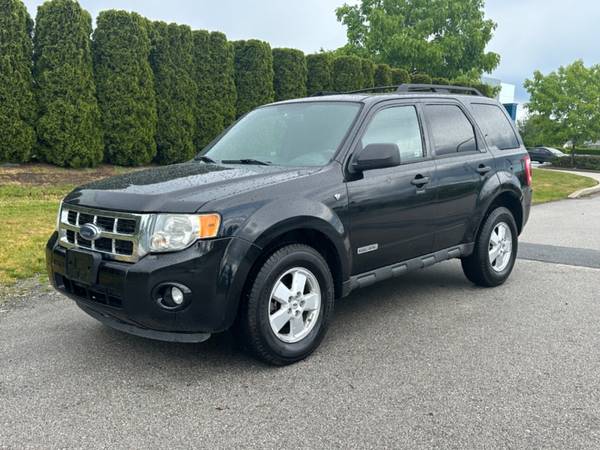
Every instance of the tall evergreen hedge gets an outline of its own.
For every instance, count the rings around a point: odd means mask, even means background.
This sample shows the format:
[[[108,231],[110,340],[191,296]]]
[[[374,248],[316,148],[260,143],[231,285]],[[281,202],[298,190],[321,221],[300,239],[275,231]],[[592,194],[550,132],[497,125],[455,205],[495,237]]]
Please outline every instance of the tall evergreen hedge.
[[[375,66],[374,81],[374,86],[387,86],[392,85],[392,70],[390,66],[386,64],[379,64]]]
[[[103,160],[103,146],[100,125],[100,117],[93,74],[90,36],[92,32],[91,18],[88,12],[82,9],[75,0],[50,0],[39,6],[36,21],[34,37],[34,76],[36,83],[36,93],[39,110],[37,129],[39,148],[39,156],[45,160],[56,165],[73,167],[94,166]]]
[[[32,40],[31,36],[33,23],[24,5],[21,0],[0,0],[0,162],[25,162],[30,159],[35,141],[34,123],[35,111],[32,81]]]
[[[430,84],[432,83],[432,79],[430,75],[422,73],[414,73],[416,74],[412,74],[410,78],[410,82],[414,84]]]
[[[273,77],[274,79],[272,52],[270,46],[267,42],[256,40],[248,40],[234,42],[235,54],[235,76],[237,91],[237,115],[240,116],[248,112],[256,107],[266,103],[273,102],[274,96]]]
[[[410,83],[411,80],[410,75],[405,69],[399,68],[393,68],[392,71],[392,84],[395,85],[399,85],[407,83]]]
[[[364,57],[361,61],[361,65],[362,83],[361,81],[362,88],[369,88],[374,86],[374,80],[375,66],[371,60]]]
[[[307,92],[306,84],[307,82],[307,68],[305,54],[301,51],[296,49],[284,48],[276,48],[272,50],[273,58],[274,84],[275,100],[278,101],[305,97]]]
[[[356,90],[363,88],[363,72],[362,59],[355,56],[341,56],[334,59],[333,66],[333,85],[335,91],[342,92]]]
[[[217,130],[219,133],[228,126],[235,120],[236,114],[237,91],[235,83],[234,54],[234,50],[233,43],[227,41],[226,35],[220,32],[211,32],[210,37],[210,49],[214,69],[213,74],[215,82],[216,88],[215,98],[219,100],[218,105],[220,116],[219,118],[220,122]]]
[[[100,13],[97,19],[97,27],[93,36],[93,44],[94,66],[98,100],[101,112],[105,149],[105,159],[110,163],[129,166],[148,164],[156,154],[156,143],[155,138],[157,125],[156,102],[154,88],[154,78],[149,62],[150,42],[144,21],[139,15],[123,11],[107,10]]]
[[[333,88],[332,83],[333,57],[328,53],[319,53],[315,54],[306,55],[307,71],[307,94],[312,95],[318,92],[331,91]]]
[[[193,57],[193,38],[191,29],[187,26],[160,22],[151,22],[150,27],[151,47],[150,60],[154,75],[158,121],[156,138],[157,148],[156,161],[161,164],[170,164],[185,161],[192,158],[195,154],[194,140],[196,121],[195,115],[197,89],[192,75]]]

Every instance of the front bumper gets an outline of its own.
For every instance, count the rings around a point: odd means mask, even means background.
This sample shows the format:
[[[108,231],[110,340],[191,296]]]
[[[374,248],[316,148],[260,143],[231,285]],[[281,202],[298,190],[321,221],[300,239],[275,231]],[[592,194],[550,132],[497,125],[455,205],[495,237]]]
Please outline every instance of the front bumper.
[[[97,275],[92,284],[84,284],[68,279],[66,268],[66,249],[57,244],[57,236],[55,232],[48,242],[46,248],[47,271],[51,282],[58,291],[73,299],[88,314],[112,327],[133,334],[156,339],[183,342],[198,342],[206,339],[211,333],[225,330],[230,326],[237,311],[240,287],[239,271],[243,264],[244,257],[255,249],[253,245],[240,239],[229,238],[198,242],[188,249],[178,252],[145,256],[136,263],[126,263],[103,259],[99,265]],[[184,309],[170,310],[161,307],[154,297],[155,287],[164,283],[179,283],[191,289],[190,301]]]

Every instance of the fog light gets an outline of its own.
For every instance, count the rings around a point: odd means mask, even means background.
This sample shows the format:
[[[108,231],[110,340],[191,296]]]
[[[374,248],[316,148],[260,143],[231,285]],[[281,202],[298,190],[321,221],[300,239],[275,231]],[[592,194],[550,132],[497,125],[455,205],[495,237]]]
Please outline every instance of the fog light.
[[[184,295],[182,291],[177,287],[172,287],[170,292],[173,303],[178,306],[182,304],[184,301]]]

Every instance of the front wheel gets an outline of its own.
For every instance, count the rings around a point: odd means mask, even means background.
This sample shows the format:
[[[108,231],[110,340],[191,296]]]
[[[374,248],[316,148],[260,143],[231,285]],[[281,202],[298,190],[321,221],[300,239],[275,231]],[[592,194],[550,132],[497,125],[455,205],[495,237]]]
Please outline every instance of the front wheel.
[[[513,215],[507,208],[499,207],[491,212],[483,224],[475,244],[474,252],[469,256],[461,260],[463,270],[467,278],[476,285],[487,287],[497,286],[505,282],[511,273],[515,263],[518,247],[518,232]]]
[[[274,365],[284,365],[293,363],[306,357],[316,349],[324,337],[332,315],[334,302],[334,292],[333,281],[329,267],[321,255],[313,248],[300,244],[293,244],[282,248],[269,257],[257,274],[246,300],[242,306],[239,319],[241,337],[259,359]]]

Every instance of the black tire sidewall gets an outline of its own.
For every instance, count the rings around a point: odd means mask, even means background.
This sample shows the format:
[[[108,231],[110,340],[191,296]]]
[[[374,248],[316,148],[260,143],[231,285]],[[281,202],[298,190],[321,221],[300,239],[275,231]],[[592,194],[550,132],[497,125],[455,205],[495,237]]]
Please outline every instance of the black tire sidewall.
[[[508,278],[514,267],[516,260],[518,249],[518,230],[513,216],[509,210],[503,207],[496,209],[489,215],[479,236],[478,249],[478,255],[487,282],[492,285],[498,285],[503,283]],[[509,227],[511,232],[512,246],[511,258],[506,268],[499,272],[494,270],[489,260],[488,249],[490,237],[492,232],[496,225],[501,222],[506,223]]]

